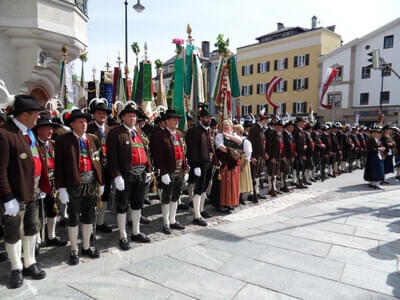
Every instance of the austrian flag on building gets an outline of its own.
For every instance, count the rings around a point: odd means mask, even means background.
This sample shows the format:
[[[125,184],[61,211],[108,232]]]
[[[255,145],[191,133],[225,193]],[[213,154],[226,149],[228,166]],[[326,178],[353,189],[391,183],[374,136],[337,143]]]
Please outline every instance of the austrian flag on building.
[[[332,81],[336,76],[338,72],[338,70],[336,69],[328,68],[324,79],[323,84],[321,87],[320,106],[323,108],[328,109],[332,109],[332,105],[330,104],[324,104],[323,101],[325,95]]]
[[[276,76],[274,76],[271,81],[267,84],[266,98],[268,103],[275,109],[277,109],[280,107],[279,105],[272,102],[271,98],[272,94],[275,89],[276,86],[282,81],[282,77]]]

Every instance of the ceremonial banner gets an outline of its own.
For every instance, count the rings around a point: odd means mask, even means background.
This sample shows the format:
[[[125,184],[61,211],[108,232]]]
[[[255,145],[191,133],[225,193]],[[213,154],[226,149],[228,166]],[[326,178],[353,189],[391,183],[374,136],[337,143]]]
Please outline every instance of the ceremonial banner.
[[[323,101],[325,95],[331,83],[336,76],[338,72],[338,70],[336,69],[328,68],[324,79],[323,84],[321,87],[320,106],[323,108],[328,109],[332,109],[332,105],[330,104],[324,104]]]
[[[152,85],[152,67],[150,62],[147,62],[143,64],[143,101],[147,101],[150,102],[153,100]]]
[[[204,95],[204,90],[202,72],[201,65],[199,57],[195,52],[192,56],[193,60],[193,66],[192,71],[193,69],[192,83],[190,97],[190,103],[187,111],[191,111],[192,116],[198,117],[196,113],[199,107],[199,104],[205,102]]]
[[[137,65],[136,65],[134,69],[134,75],[132,87],[132,91],[131,100],[135,100],[137,88],[139,75],[139,69]]]
[[[236,59],[234,56],[232,56],[228,59],[229,63],[229,78],[231,86],[232,94],[233,97],[236,98],[240,97],[240,87],[239,83],[237,70]]]
[[[120,72],[119,68],[115,67],[114,69],[113,78],[113,86],[112,99],[112,103],[115,103],[116,99],[117,92],[117,88],[119,73]]]
[[[157,93],[156,104],[157,106],[161,105],[165,107],[168,107],[166,97],[164,84],[163,79],[163,71],[161,68],[159,75],[159,81]]]
[[[137,81],[137,85],[136,90],[135,97],[134,101],[139,105],[142,103],[143,99],[143,77],[144,63],[142,62],[141,61],[140,65],[138,77]]]
[[[184,60],[180,57],[176,57],[174,64],[174,84],[173,99],[173,103],[172,107],[178,114],[182,116],[182,118],[179,124],[179,129],[183,131],[186,130],[186,111],[184,101]]]
[[[186,45],[185,52],[185,73],[184,88],[185,96],[189,98],[191,93],[192,82],[193,68],[193,61],[192,57],[193,51],[196,47],[192,45]]]
[[[223,62],[223,57],[220,57],[217,68],[214,82],[212,92],[212,98],[216,101],[218,94],[221,80],[223,67],[224,60]],[[215,104],[220,104],[216,102],[215,102]]]
[[[277,109],[281,106],[271,101],[272,94],[276,87],[282,80],[282,78],[278,76],[274,76],[271,80],[267,85],[266,98],[267,102],[275,109]]]

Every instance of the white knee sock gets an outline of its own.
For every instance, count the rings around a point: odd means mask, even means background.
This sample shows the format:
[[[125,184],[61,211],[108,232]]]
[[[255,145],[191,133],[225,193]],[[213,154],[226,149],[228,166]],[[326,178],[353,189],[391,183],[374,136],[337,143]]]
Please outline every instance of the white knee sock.
[[[171,201],[169,204],[169,210],[170,208],[169,216],[169,220],[170,224],[175,224],[176,222],[176,215],[178,203],[176,202]]]
[[[7,252],[9,259],[11,263],[11,270],[22,270],[23,268],[22,262],[21,259],[22,241],[18,240],[15,244],[5,243],[5,248]]]
[[[167,226],[171,225],[170,224],[169,222],[170,210],[170,204],[162,204],[161,207],[163,219],[163,224]]]
[[[104,220],[107,204],[107,202],[103,202],[102,200],[102,207],[100,208],[98,208],[98,212],[97,223],[96,225],[102,225],[104,224]]]
[[[141,209],[137,210],[132,210],[131,214],[132,220],[132,231],[133,235],[136,235],[140,233],[140,225]]]
[[[55,230],[56,226],[56,217],[52,218],[47,218],[47,224],[48,234],[48,238],[51,240],[55,238],[56,236]]]
[[[201,195],[200,210],[200,212],[203,212],[205,207],[206,192],[203,192]]]
[[[90,245],[90,237],[93,231],[93,225],[91,224],[82,224],[82,248],[86,250],[89,249]]]
[[[193,196],[193,206],[194,218],[196,219],[201,218],[200,210],[201,200],[201,196],[196,194],[196,195]]]
[[[126,226],[126,217],[127,217],[126,213],[118,213],[117,216],[117,222],[119,230],[120,235],[120,239],[127,239]]]
[[[127,215],[128,221],[132,221],[132,210],[130,206],[128,208],[128,214]]]
[[[158,196],[161,201],[162,198],[162,189],[160,188],[157,189]]]
[[[24,236],[22,240],[23,251],[24,253],[24,267],[27,268],[36,263],[35,256],[35,255],[36,235],[37,234],[29,236]]]
[[[68,229],[68,233],[71,249],[71,251],[78,251],[78,226],[69,226]]]
[[[39,231],[36,235],[36,242],[37,244],[41,244],[42,240],[41,239],[41,235]]]
[[[293,183],[296,184],[298,183],[297,172],[297,170],[293,170]]]
[[[400,167],[397,167],[396,170],[396,176],[400,176]]]
[[[255,180],[255,184],[256,194],[259,194],[259,189],[260,187],[259,186],[260,178],[256,178]]]
[[[271,190],[273,189],[272,178],[271,176],[268,176],[268,189]]]

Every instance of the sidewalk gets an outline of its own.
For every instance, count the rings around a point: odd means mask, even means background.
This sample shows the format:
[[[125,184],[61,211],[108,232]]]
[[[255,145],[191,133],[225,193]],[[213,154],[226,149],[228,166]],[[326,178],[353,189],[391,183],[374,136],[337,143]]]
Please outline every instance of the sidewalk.
[[[72,267],[68,266],[49,271],[46,279],[41,281],[25,280],[24,288],[9,291],[5,286],[0,286],[0,299],[165,299],[364,299],[393,299],[400,296],[400,281],[398,256],[400,252],[400,209],[398,189],[384,192],[365,194],[355,197],[284,210],[243,220],[237,219],[233,222],[198,231],[135,248],[127,252],[116,251],[108,256]]]

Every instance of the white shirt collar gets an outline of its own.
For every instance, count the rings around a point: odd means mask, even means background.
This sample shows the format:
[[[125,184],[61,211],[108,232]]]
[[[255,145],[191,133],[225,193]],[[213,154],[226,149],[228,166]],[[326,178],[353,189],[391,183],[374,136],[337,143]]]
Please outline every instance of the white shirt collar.
[[[15,124],[20,130],[23,134],[23,135],[27,135],[29,133],[27,132],[29,128],[25,125],[19,121],[15,118],[11,119],[13,120]]]
[[[98,128],[104,129],[103,130],[104,132],[105,129],[105,124],[101,125],[96,122],[98,121],[94,121],[94,122]]]
[[[205,127],[200,121],[200,125],[208,132],[209,132],[209,128],[211,127]]]
[[[37,136],[37,140],[44,144],[48,145],[49,143],[49,141],[44,141],[38,137]]]
[[[74,131],[71,132],[75,135],[74,136],[78,138],[78,140],[82,137],[84,139],[86,139],[86,133],[85,133],[81,136],[77,135]]]
[[[123,123],[123,126],[130,132],[135,131],[136,127],[135,129],[135,126],[132,128],[127,127],[129,126],[125,126],[127,125]]]
[[[176,130],[174,131],[170,130],[167,126],[166,128],[172,135],[176,135]]]

